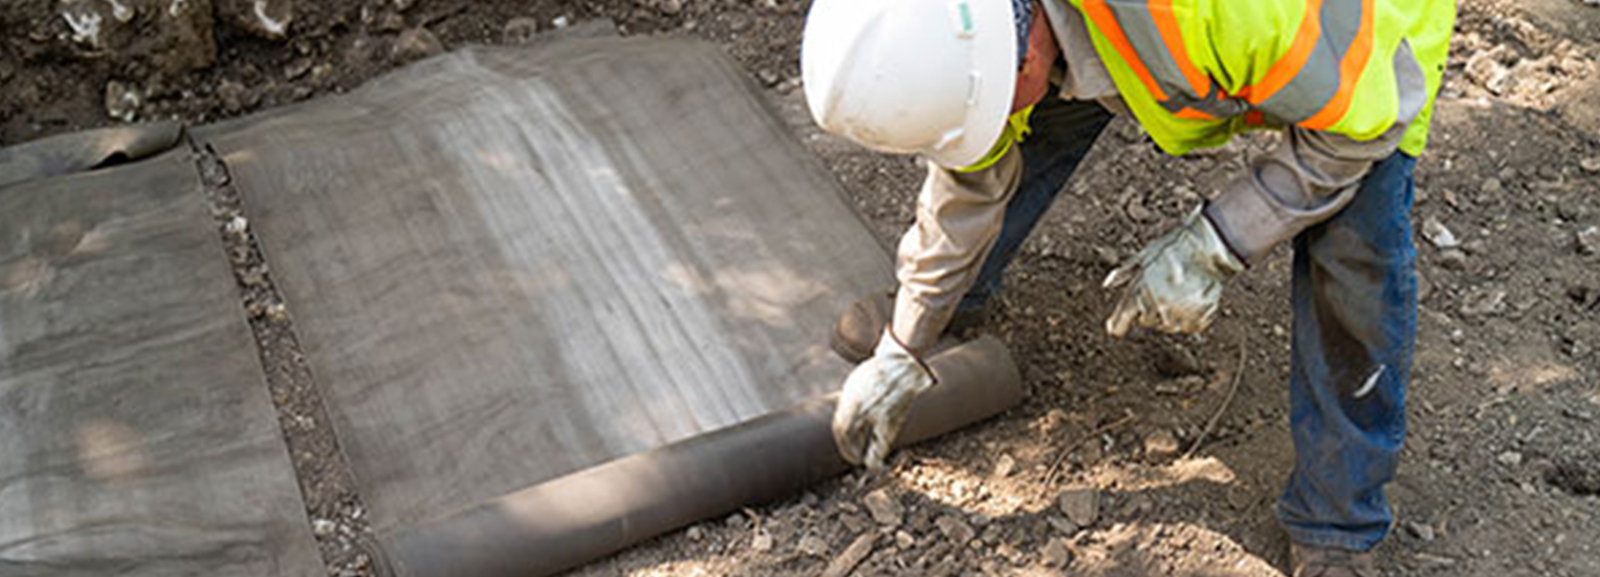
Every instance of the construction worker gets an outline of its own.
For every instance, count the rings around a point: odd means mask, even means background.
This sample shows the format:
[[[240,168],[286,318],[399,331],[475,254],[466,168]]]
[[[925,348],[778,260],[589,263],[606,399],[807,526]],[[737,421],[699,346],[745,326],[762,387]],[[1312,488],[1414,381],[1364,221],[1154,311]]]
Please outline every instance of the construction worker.
[[[1295,577],[1375,575],[1370,551],[1393,525],[1383,486],[1394,477],[1405,428],[1404,398],[1411,366],[1416,323],[1415,250],[1411,238],[1412,171],[1425,143],[1456,10],[1447,0],[815,0],[806,23],[801,55],[805,94],[815,120],[826,130],[877,150],[922,155],[929,172],[917,198],[916,221],[899,242],[896,291],[860,301],[842,317],[832,343],[841,356],[859,363],[846,380],[834,420],[834,436],[845,459],[881,468],[912,399],[937,384],[921,359],[956,319],[979,318],[1000,286],[1001,273],[1114,114],[1131,115],[1162,150],[1175,155],[1228,142],[1232,136],[1257,127],[1283,130],[1282,144],[1105,279],[1105,286],[1123,291],[1104,327],[1117,338],[1136,326],[1167,332],[1197,333],[1213,322],[1225,283],[1287,240],[1294,245],[1291,418],[1297,461],[1276,510],[1290,537]]]

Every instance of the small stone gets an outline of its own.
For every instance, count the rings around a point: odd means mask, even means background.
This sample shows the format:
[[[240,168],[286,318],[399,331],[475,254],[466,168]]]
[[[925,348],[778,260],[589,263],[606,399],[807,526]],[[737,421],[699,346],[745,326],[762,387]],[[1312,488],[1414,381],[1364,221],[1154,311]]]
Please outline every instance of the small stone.
[[[1179,344],[1174,344],[1163,348],[1155,357],[1154,362],[1155,367],[1160,374],[1169,377],[1182,377],[1201,373],[1206,369],[1189,347]]]
[[[1070,521],[1064,517],[1051,515],[1046,519],[1048,524],[1062,535],[1069,536],[1075,535],[1080,529]]]
[[[1591,157],[1580,160],[1579,165],[1582,170],[1589,173],[1600,173],[1600,156]]]
[[[903,530],[900,530],[895,533],[896,546],[902,550],[912,548],[915,544],[915,538],[909,533]]]
[[[1600,253],[1600,227],[1594,226],[1590,226],[1576,233],[1575,237],[1577,250],[1579,254],[1590,255]]]
[[[284,78],[290,80],[298,78],[306,74],[313,67],[313,62],[308,58],[300,58],[293,61],[284,68]]]
[[[404,17],[397,13],[393,12],[386,12],[378,16],[374,27],[377,31],[387,33],[397,32],[405,29],[406,23]]]
[[[904,508],[894,497],[889,494],[887,489],[879,489],[866,495],[862,500],[862,504],[876,522],[884,526],[893,527],[897,526],[901,523],[904,512]]]
[[[535,18],[521,17],[510,19],[502,29],[502,36],[505,41],[515,43],[525,43],[536,35],[538,31],[539,23]]]
[[[1002,454],[997,461],[994,467],[993,476],[997,478],[1006,478],[1014,471],[1016,463],[1013,457],[1008,454]]]
[[[406,11],[410,8],[415,4],[416,0],[394,0],[394,4],[396,9],[402,12]]]
[[[973,529],[964,521],[954,515],[944,515],[935,520],[935,524],[946,538],[958,546],[963,545],[973,540],[976,535]]]
[[[876,533],[868,532],[857,537],[847,548],[831,561],[822,574],[822,577],[844,577],[848,575],[864,560],[870,555],[875,545]]]
[[[223,80],[216,89],[216,94],[225,110],[230,113],[236,113],[242,111],[246,106],[246,95],[247,89],[242,83],[232,80]]]
[[[241,235],[248,229],[248,222],[243,216],[234,216],[223,226],[227,233],[234,235]]]
[[[1505,451],[1496,458],[1498,462],[1508,467],[1517,467],[1521,465],[1523,461],[1523,455],[1516,451]]]
[[[281,322],[287,319],[287,315],[286,306],[282,303],[274,303],[267,306],[264,314],[268,320],[276,322]]]
[[[1071,522],[1078,527],[1090,527],[1097,521],[1099,513],[1099,494],[1094,488],[1062,492],[1058,498],[1058,505],[1060,509]]]
[[[816,557],[821,557],[826,556],[829,551],[829,547],[826,541],[814,535],[807,535],[800,540],[796,547],[797,551],[805,555]]]
[[[1148,454],[1156,456],[1169,456],[1177,453],[1179,449],[1179,443],[1175,436],[1170,431],[1164,430],[1158,430],[1145,438],[1145,449]]]
[[[143,103],[143,98],[134,87],[120,81],[112,80],[105,85],[104,103],[107,113],[111,118],[125,122],[131,122],[137,117],[139,109]]]
[[[1424,541],[1433,541],[1436,537],[1434,529],[1429,524],[1413,521],[1405,523],[1406,531],[1417,539]]]
[[[557,29],[564,29],[570,25],[570,18],[564,15],[556,17],[552,21],[552,26]]]
[[[330,519],[317,518],[312,521],[312,531],[315,536],[320,537],[327,537],[335,533],[337,529],[336,523]]]
[[[1448,249],[1440,252],[1437,257],[1439,266],[1445,269],[1459,271],[1464,271],[1467,267],[1467,256],[1464,251],[1457,249]]]
[[[1423,227],[1423,234],[1432,244],[1441,249],[1450,249],[1460,246],[1460,242],[1452,231],[1436,218],[1429,217],[1424,220]]]
[[[763,530],[758,530],[752,538],[751,545],[752,550],[758,552],[766,552],[771,550],[774,544],[774,539],[771,534]]]
[[[701,541],[704,537],[704,531],[700,526],[696,525],[688,528],[685,534],[686,537],[692,541]]]
[[[1461,313],[1466,316],[1493,316],[1505,312],[1507,292],[1499,290],[1482,290],[1468,296],[1461,308]]]
[[[1055,538],[1050,540],[1040,552],[1041,559],[1046,566],[1053,567],[1064,567],[1072,561],[1072,554],[1064,539],[1059,538]]]
[[[395,57],[401,60],[411,60],[423,58],[437,54],[443,51],[443,45],[432,32],[425,28],[414,28],[402,32],[396,40],[393,50]]]
[[[669,15],[675,15],[682,11],[683,5],[683,0],[659,0],[657,4],[658,9],[663,13]]]

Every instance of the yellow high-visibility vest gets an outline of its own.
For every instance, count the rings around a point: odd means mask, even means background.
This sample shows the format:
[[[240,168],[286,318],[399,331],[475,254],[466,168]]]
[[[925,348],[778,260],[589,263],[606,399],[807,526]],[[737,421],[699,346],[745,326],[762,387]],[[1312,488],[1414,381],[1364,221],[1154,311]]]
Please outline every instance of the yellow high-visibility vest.
[[[1411,119],[1399,149],[1416,157],[1425,148],[1434,101],[1445,66],[1455,15],[1455,0],[1056,0],[1067,2],[1085,16],[1093,43],[1129,109],[1161,148],[1171,154],[1224,144],[1234,135],[1253,128],[1295,125],[1368,141],[1404,120]]]

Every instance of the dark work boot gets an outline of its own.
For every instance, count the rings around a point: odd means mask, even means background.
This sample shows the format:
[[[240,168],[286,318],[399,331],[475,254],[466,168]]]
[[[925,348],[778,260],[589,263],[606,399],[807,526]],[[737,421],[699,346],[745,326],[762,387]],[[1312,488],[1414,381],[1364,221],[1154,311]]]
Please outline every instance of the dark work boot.
[[[893,318],[895,290],[891,289],[871,294],[856,301],[841,315],[830,338],[830,346],[841,358],[855,365],[871,357],[880,337]],[[988,318],[989,306],[959,308],[942,334],[956,334],[980,325]]]

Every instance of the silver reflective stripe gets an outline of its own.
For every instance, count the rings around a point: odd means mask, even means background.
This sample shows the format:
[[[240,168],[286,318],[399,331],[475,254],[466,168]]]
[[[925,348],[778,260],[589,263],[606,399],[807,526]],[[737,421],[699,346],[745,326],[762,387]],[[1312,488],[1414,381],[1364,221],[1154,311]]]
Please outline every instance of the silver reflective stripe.
[[[1180,95],[1195,96],[1173,55],[1168,49],[1150,12],[1146,0],[1106,0],[1105,4],[1113,15],[1127,40],[1151,75],[1166,93],[1170,99]]]
[[[1341,63],[1344,55],[1359,34],[1362,15],[1362,0],[1325,0],[1319,12],[1321,32],[1310,57],[1290,82],[1257,107],[1274,120],[1289,124],[1299,123],[1317,114],[1337,93],[1341,83]]]

